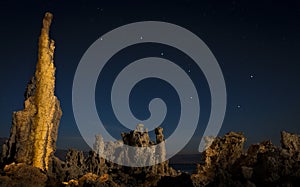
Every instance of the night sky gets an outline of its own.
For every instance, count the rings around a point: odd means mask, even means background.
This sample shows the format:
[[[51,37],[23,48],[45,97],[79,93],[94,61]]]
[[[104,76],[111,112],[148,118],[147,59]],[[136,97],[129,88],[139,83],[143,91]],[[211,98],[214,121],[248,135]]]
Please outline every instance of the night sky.
[[[56,43],[55,59],[56,73],[56,94],[60,101],[63,113],[59,129],[58,148],[74,147],[80,149],[86,149],[86,145],[81,137],[74,119],[72,108],[72,87],[74,75],[81,58],[90,45],[104,34],[122,25],[139,21],[160,21],[169,22],[185,28],[194,33],[204,41],[216,57],[222,70],[227,90],[227,109],[223,125],[219,135],[223,135],[230,131],[243,131],[248,140],[247,145],[269,139],[279,145],[281,129],[300,134],[300,78],[299,74],[300,70],[300,3],[296,1],[194,1],[190,0],[180,1],[126,1],[118,2],[84,1],[10,1],[0,1],[0,18],[1,22],[0,33],[0,59],[1,63],[0,74],[1,93],[0,98],[0,137],[8,137],[10,129],[12,112],[23,108],[24,93],[26,85],[34,73],[37,60],[37,53],[38,41],[43,16],[46,11],[52,12],[54,16],[51,28],[51,37]],[[119,125],[110,111],[109,105],[104,98],[108,94],[110,82],[123,65],[142,57],[153,56],[166,58],[177,63],[195,80],[201,104],[201,116],[197,130],[189,144],[182,152],[187,153],[196,152],[202,134],[209,116],[210,106],[210,95],[206,80],[202,73],[188,56],[177,50],[167,46],[155,44],[142,44],[137,46],[131,46],[121,51],[111,59],[111,65],[106,67],[107,81],[98,80],[96,95],[97,106],[109,106],[103,111],[98,111],[105,121],[115,127],[111,131],[116,138],[120,139],[120,133],[127,129]],[[166,137],[170,136],[176,126],[179,112],[178,98],[172,87],[166,83],[158,80],[145,80],[137,85],[131,95],[131,108],[136,116],[144,120],[150,116],[146,108],[151,98],[160,97],[164,99],[168,107],[168,114],[163,124]]]

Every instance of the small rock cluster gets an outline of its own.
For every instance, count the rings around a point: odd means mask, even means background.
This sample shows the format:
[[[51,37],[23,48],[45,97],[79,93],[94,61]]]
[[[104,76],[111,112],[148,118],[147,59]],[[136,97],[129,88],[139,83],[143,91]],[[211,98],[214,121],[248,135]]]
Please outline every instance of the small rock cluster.
[[[158,128],[155,130],[157,139],[155,143],[150,140],[147,129],[145,132],[142,128],[138,128],[128,133],[122,133],[123,141],[104,143],[102,138],[100,135],[96,136],[96,141],[94,147],[97,152],[91,151],[90,152],[86,159],[81,151],[71,150],[67,153],[65,162],[60,161],[60,165],[55,168],[60,168],[59,172],[58,170],[53,173],[60,173],[59,181],[69,181],[64,183],[69,185],[79,181],[88,173],[92,173],[96,176],[101,176],[105,175],[109,176],[105,183],[109,182],[112,184],[122,186],[157,186],[159,181],[164,177],[169,177],[173,178],[179,176],[175,170],[170,167],[167,161],[151,166],[143,167],[126,167],[115,164],[102,158],[100,154],[107,153],[113,157],[117,157],[121,159],[125,159],[122,157],[128,157],[129,154],[125,152],[121,154],[113,151],[119,150],[116,147],[123,143],[139,147],[146,147],[155,152],[142,157],[152,156],[156,151],[150,147],[158,142],[163,143],[164,141],[162,131],[163,133],[163,128]],[[161,155],[165,156],[166,150],[160,147],[159,148]],[[93,185],[97,184],[98,182],[94,176]],[[135,154],[145,154],[145,152],[137,153]],[[91,179],[88,183],[92,183]]]
[[[121,134],[123,140],[114,142],[104,142],[100,134],[96,136],[96,140],[94,145],[94,149],[96,153],[107,160],[113,161],[115,163],[126,163],[126,165],[131,166],[134,164],[138,164],[142,166],[149,166],[147,170],[152,173],[162,175],[176,175],[176,172],[168,166],[168,162],[166,159],[166,151],[163,132],[163,128],[159,127],[155,129],[156,136],[156,140],[155,142],[150,139],[147,128],[144,131],[143,125],[139,124],[136,129],[129,132],[125,132]],[[139,147],[139,149],[131,149],[136,147]]]

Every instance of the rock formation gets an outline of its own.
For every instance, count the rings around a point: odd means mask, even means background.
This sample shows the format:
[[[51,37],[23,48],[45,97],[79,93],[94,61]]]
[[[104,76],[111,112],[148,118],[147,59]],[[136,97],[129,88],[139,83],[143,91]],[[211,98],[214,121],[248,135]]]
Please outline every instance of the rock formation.
[[[196,184],[201,186],[206,185],[215,179],[216,171],[220,168],[227,171],[232,165],[241,155],[243,151],[243,145],[246,139],[242,133],[236,133],[232,132],[227,134],[223,138],[217,137],[212,143],[202,154],[202,159],[205,163],[202,165],[198,165],[197,170],[197,174],[192,176]]]
[[[117,161],[117,159],[124,161],[129,163],[133,161],[142,163],[144,165],[152,165],[148,163],[156,164],[155,165],[143,168],[154,174],[158,174],[164,176],[176,175],[176,171],[169,167],[168,161],[165,161],[166,155],[166,150],[164,137],[163,132],[163,128],[159,127],[155,129],[156,139],[156,143],[150,139],[147,128],[146,130],[142,124],[138,124],[135,130],[129,132],[125,132],[121,134],[123,142],[118,141],[114,142],[110,142],[104,143],[104,142],[100,134],[96,136],[96,141],[94,145],[94,149],[97,154],[101,157],[101,155],[105,154],[105,158]],[[135,147],[140,147],[142,148],[137,150],[133,153],[129,152],[130,151],[124,148],[121,152],[118,148],[124,144]],[[157,145],[156,147],[152,145]]]
[[[300,179],[300,136],[283,131],[281,134],[281,147],[276,147],[269,141],[264,141],[258,144],[251,145],[245,153],[243,149],[243,145],[245,141],[245,137],[240,133],[228,133],[222,138],[217,138],[212,142],[211,146],[206,149],[203,154],[203,164],[199,165],[196,173],[191,176],[194,186],[250,186],[298,186]]]
[[[168,161],[164,161],[166,156],[166,150],[164,137],[163,132],[163,128],[159,127],[155,129],[156,139],[156,143],[153,142],[155,141],[151,141],[149,137],[148,130],[143,130],[141,126],[139,124],[137,128],[137,129],[128,133],[122,133],[123,140],[124,144],[131,145],[129,146],[147,147],[149,152],[145,151],[139,152],[135,154],[140,154],[144,156],[144,160],[148,160],[154,159],[153,163],[157,163],[155,165],[143,168],[140,168],[140,170],[144,170],[149,173],[152,173],[153,175],[166,176],[175,176],[178,174],[177,173],[173,168],[169,167],[169,163]],[[157,145],[156,149],[152,149],[155,148],[151,145]]]
[[[123,143],[130,146],[139,147],[148,147],[155,144],[154,143],[154,142],[150,140],[150,139],[147,128],[145,131],[142,124],[138,124],[135,130],[128,132],[130,133],[125,132],[121,134],[123,141]]]
[[[222,137],[214,138],[210,137],[206,138],[207,148],[202,154],[202,160],[194,174],[178,173],[170,167],[168,161],[161,162],[166,158],[166,150],[163,129],[159,127],[155,129],[156,138],[155,142],[150,139],[147,128],[144,130],[143,125],[139,124],[136,129],[130,132],[121,133],[122,140],[114,142],[104,142],[101,136],[97,136],[94,148],[95,152],[91,151],[86,156],[80,151],[70,149],[64,162],[54,156],[59,122],[62,114],[59,101],[54,95],[55,77],[55,68],[53,63],[54,47],[54,41],[49,39],[49,30],[52,18],[51,13],[46,13],[43,22],[43,26],[39,40],[38,62],[36,68],[35,76],[28,83],[25,94],[24,110],[12,113],[12,125],[10,137],[3,146],[0,168],[0,186],[134,186],[148,187],[153,186],[245,186],[251,187],[258,186],[300,186],[300,136],[283,131],[281,135],[281,147],[274,146],[270,141],[265,141],[252,145],[245,152],[243,146],[246,139],[242,133],[231,132]],[[104,154],[111,160],[118,159],[129,162],[137,158],[143,158],[140,162],[151,162],[157,164],[146,167],[126,167],[118,165],[102,158]],[[124,144],[142,148],[132,154],[125,150],[115,151]]]
[[[25,95],[24,109],[13,113],[12,122],[12,126],[9,140],[3,147],[2,155],[3,163],[8,164],[13,162],[20,163],[24,163],[44,170],[48,170],[49,164],[56,148],[56,142],[59,124],[62,113],[59,102],[54,94],[55,80],[55,69],[53,60],[54,50],[54,41],[49,38],[49,31],[52,19],[52,13],[46,13],[43,21],[43,25],[39,39],[38,60],[35,75],[28,84]]]
[[[164,157],[167,154],[164,146],[160,147],[156,150],[150,146],[155,145],[154,141],[151,141],[147,130],[144,130],[142,125],[138,125],[136,129],[127,133],[122,133],[123,141],[109,142],[104,142],[102,136],[97,134],[94,146],[95,152],[91,150],[86,158],[84,158],[83,153],[72,149],[67,153],[65,162],[61,161],[51,165],[60,164],[55,168],[62,168],[54,172],[60,173],[56,180],[64,181],[63,184],[71,186],[74,185],[80,185],[113,186],[156,186],[163,177],[171,177],[171,179],[178,176],[177,172],[169,166],[168,161],[151,166],[145,167],[126,167],[115,164],[100,157],[105,153],[106,157],[110,155],[110,159],[126,159],[130,160],[131,155],[127,152],[118,152],[118,147],[124,144],[145,148],[152,152],[138,152],[135,154],[143,154],[145,160],[149,160],[148,156],[161,155],[160,157]],[[155,130],[156,134],[156,143],[163,143],[164,141],[162,128],[158,128]],[[169,180],[169,178],[164,178],[164,181]],[[105,180],[103,180],[105,176],[109,177]]]
[[[22,163],[18,163],[18,164],[13,163],[4,167],[5,176],[0,176],[0,185],[1,187],[5,187],[28,186],[42,187],[46,186],[47,180],[47,175],[38,168]]]
[[[300,135],[288,133],[283,131],[281,134],[281,139],[282,147],[275,147],[270,141],[264,141],[260,143],[249,146],[248,150],[244,150],[243,146],[246,139],[243,133],[230,132],[223,137],[219,137],[215,138],[208,148],[202,154],[202,164],[198,165],[197,171],[191,175],[183,173],[176,173],[173,169],[168,166],[168,161],[149,167],[135,168],[123,167],[116,165],[104,160],[104,164],[100,167],[101,173],[92,176],[89,172],[96,173],[97,169],[92,172],[91,168],[86,167],[85,173],[87,176],[74,178],[70,180],[68,184],[81,183],[86,184],[103,186],[107,185],[116,186],[170,186],[193,186],[197,187],[202,186],[246,186],[250,187],[257,186],[297,186],[300,181]],[[97,154],[90,154],[87,159],[83,159],[86,166],[88,162],[99,165],[99,159],[97,162]],[[163,140],[162,129],[156,129],[157,141]],[[103,183],[99,183],[100,177],[105,175],[109,176],[107,181]],[[132,136],[128,136],[128,141],[135,140],[134,133],[130,132]],[[73,160],[83,160],[78,157],[72,157]],[[105,172],[101,168],[106,168]]]
[[[159,163],[157,167],[159,173],[165,173],[165,165],[168,165],[168,161],[163,161],[166,160],[166,152],[165,141],[163,133],[163,128],[159,127],[155,129],[156,138],[156,142],[157,146],[156,151],[158,153],[157,156],[157,163]]]

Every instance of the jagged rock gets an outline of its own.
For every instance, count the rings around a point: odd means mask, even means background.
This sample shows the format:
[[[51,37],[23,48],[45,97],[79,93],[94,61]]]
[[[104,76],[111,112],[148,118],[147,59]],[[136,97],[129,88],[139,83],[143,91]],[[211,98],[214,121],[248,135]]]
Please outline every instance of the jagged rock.
[[[132,162],[137,162],[143,165],[150,165],[154,163],[155,165],[141,169],[135,169],[134,171],[138,173],[145,171],[158,175],[168,175],[172,176],[177,175],[176,171],[169,167],[168,161],[165,161],[166,151],[163,132],[163,128],[159,127],[155,129],[156,137],[156,144],[152,141],[150,139],[147,128],[144,131],[144,127],[142,124],[138,124],[135,130],[129,132],[125,132],[121,134],[123,141],[107,142],[105,143],[100,135],[96,135],[96,140],[94,144],[94,150],[101,157],[104,153],[107,160],[113,160],[116,162],[124,162],[128,164]],[[133,151],[135,152],[129,152],[133,150],[127,149],[120,149],[123,145],[124,144],[136,147],[140,147],[141,148]],[[120,169],[120,167],[111,163],[112,167],[107,167],[109,171],[109,169]],[[104,164],[102,164],[102,167],[105,167]],[[155,147],[151,145],[158,145]],[[106,162],[106,165],[110,163]]]
[[[96,183],[96,182],[99,177],[98,175],[92,173],[88,173],[86,174],[80,178],[79,177],[79,181],[78,179],[79,186],[86,186],[90,185],[91,186]]]
[[[8,164],[14,162],[19,163],[23,163],[37,167],[43,170],[48,170],[48,168],[56,148],[56,143],[58,127],[62,113],[59,102],[54,94],[55,78],[55,69],[53,61],[54,49],[54,41],[49,39],[49,31],[52,18],[52,13],[46,13],[43,21],[43,25],[39,41],[38,62],[36,68],[35,76],[31,80],[28,85],[25,94],[24,109],[13,113],[11,131],[9,141],[3,146],[2,157],[3,164]]]
[[[52,161],[49,165],[49,168],[47,173],[48,179],[48,185],[51,186],[59,186],[63,180],[64,182],[67,177],[68,173],[66,167],[66,163],[62,161],[56,157],[54,157],[53,156]]]
[[[173,168],[169,167],[169,162],[165,161],[160,163],[158,162],[164,159],[166,155],[163,132],[163,128],[158,128],[155,130],[156,134],[156,144],[150,140],[147,128],[144,131],[143,125],[139,124],[136,129],[128,133],[122,133],[122,137],[123,141],[109,142],[104,142],[100,134],[96,136],[96,140],[94,144],[94,148],[95,152],[90,152],[88,157],[85,161],[86,171],[91,172],[98,175],[109,174],[114,182],[120,185],[125,184],[127,186],[152,186],[156,185],[162,176],[177,176],[177,172]],[[123,167],[116,164],[110,162],[109,160],[116,160],[118,159],[123,160],[127,160],[128,163],[132,161],[131,158],[136,162],[149,162],[149,160],[153,159],[152,163],[158,163],[152,166],[144,167],[130,168],[132,167]],[[130,146],[141,147],[134,153],[129,153],[127,149],[122,149],[122,152],[118,148],[124,145],[123,144],[132,145]],[[107,159],[107,161],[100,157],[104,154]],[[159,144],[156,149],[151,145],[156,145]],[[137,158],[145,158],[141,160],[137,160]],[[149,180],[154,180],[154,181],[149,183]],[[80,176],[76,177],[79,178]]]
[[[300,161],[300,157],[298,153],[300,152],[300,136],[297,134],[293,134],[283,131],[281,133],[281,145],[283,149],[287,151],[291,156],[296,156],[298,161]]]
[[[41,187],[46,186],[47,178],[46,174],[41,170],[35,167],[22,163],[14,164],[16,163],[12,163],[10,164],[5,166],[4,171],[6,175],[7,176],[0,176],[0,186],[6,187],[11,186],[34,186]]]
[[[276,147],[274,146],[267,149],[262,153],[257,153],[257,161],[254,166],[253,180],[256,184],[261,185],[276,186],[274,185],[281,186],[297,186],[300,181],[300,169],[299,156],[300,152],[299,145],[299,135],[290,133],[283,131],[281,134],[281,147]]]
[[[74,149],[69,149],[68,153],[67,151],[65,162],[60,161],[60,160],[55,157],[52,164],[51,163],[52,169],[52,170],[48,172],[48,176],[51,181],[52,185],[56,183],[54,182],[71,181],[78,179],[86,174],[90,172],[96,175],[100,175],[104,174],[108,170],[104,159],[99,157],[95,152],[91,151],[90,150],[89,154],[86,159],[82,151],[78,151]]]
[[[89,155],[85,161],[86,168],[88,172],[91,172],[98,175],[102,175],[108,172],[108,168],[109,169],[106,163],[105,159],[101,158],[96,152],[90,150]]]
[[[99,176],[92,173],[88,173],[86,174],[77,180],[72,179],[67,182],[65,182],[61,183],[65,186],[70,187],[84,187],[88,186],[105,187],[119,187],[119,185],[112,181],[109,175],[107,174],[106,174]]]
[[[202,186],[206,185],[215,180],[217,174],[224,176],[224,172],[223,174],[218,171],[223,170],[227,171],[231,169],[231,167],[235,162],[242,154],[243,150],[243,145],[246,139],[242,133],[230,132],[221,138],[219,137],[214,139],[210,146],[202,153],[204,164],[202,165],[198,165],[197,174],[193,174],[192,177],[195,186]]]
[[[158,144],[164,141],[165,141],[164,138],[163,132],[163,128],[159,127],[155,129],[156,139],[156,143]]]
[[[205,163],[198,166],[198,173],[191,176],[194,186],[252,186],[297,186],[300,181],[300,164],[298,159],[299,155],[299,135],[283,132],[281,134],[281,138],[282,147],[276,147],[269,141],[264,141],[258,144],[251,145],[246,152],[243,152],[242,145],[246,139],[240,134],[234,133],[230,133],[221,138],[216,138],[208,149],[203,154]]]
[[[227,168],[231,166],[241,155],[243,152],[243,146],[246,139],[242,133],[239,133],[231,132],[227,134],[222,138],[216,138],[210,146],[210,147],[206,149],[203,153],[203,159],[205,160],[206,166],[210,166],[223,168]]]
[[[86,166],[84,160],[84,156],[82,151],[78,151],[73,149],[70,149],[67,154],[66,156],[65,169],[64,167],[66,174],[66,180],[76,179],[81,176],[83,176],[86,170]]]
[[[267,151],[270,150],[274,150],[277,148],[269,141],[264,141],[258,144],[256,144],[250,145],[247,151],[240,156],[235,162],[232,167],[230,171],[235,178],[239,178],[244,180],[249,180],[249,176],[251,172],[251,177],[253,173],[253,168],[257,162],[257,157],[259,154],[263,154]]]
[[[253,178],[256,184],[263,185],[270,185],[276,183],[280,178],[280,166],[281,164],[280,159],[280,155],[278,151],[279,150],[274,151],[270,150],[269,152],[268,150],[264,153],[259,153],[257,156],[257,161],[255,164],[254,169]]]
[[[166,155],[166,150],[163,132],[163,128],[159,127],[155,129],[156,137],[156,144],[152,141],[150,139],[147,128],[144,131],[144,125],[138,124],[135,130],[129,132],[125,132],[121,134],[123,142],[118,141],[114,142],[104,142],[101,135],[96,135],[96,141],[94,144],[94,149],[99,155],[101,158],[101,155],[105,154],[105,158],[109,160],[121,161],[125,162],[129,164],[133,161],[142,165],[152,165],[148,163],[158,163],[146,169],[152,173],[162,175],[177,175],[176,171],[169,167],[169,162],[165,161]],[[140,147],[140,149],[134,150],[134,153],[129,152],[129,150],[125,149],[118,149],[124,144],[136,147]],[[151,145],[157,145],[156,148]]]
[[[162,173],[160,174],[168,173],[168,171],[165,172],[165,170],[168,170],[168,167],[165,166],[168,166],[168,161],[163,161],[166,160],[166,152],[165,141],[163,133],[163,128],[159,127],[155,129],[156,139],[157,148],[156,149],[157,157],[157,161],[159,164],[153,167],[157,167],[157,173]]]
[[[58,168],[62,168],[56,171],[62,174],[58,176],[64,176],[64,178],[59,180],[70,182],[65,182],[66,185],[72,186],[76,186],[76,180],[79,186],[82,184],[79,179],[89,172],[93,174],[93,176],[105,176],[105,174],[109,174],[111,180],[107,180],[109,181],[104,183],[99,183],[99,181],[91,180],[85,180],[84,185],[93,185],[106,186],[109,184],[117,184],[119,185],[126,184],[126,186],[147,186],[147,181],[155,176],[177,176],[177,172],[172,168],[168,166],[168,161],[163,162],[156,165],[145,167],[139,167],[135,168],[127,167],[120,166],[102,158],[100,155],[93,151],[91,151],[85,160],[84,156],[82,152],[71,149],[68,152],[66,156],[66,163],[60,161]],[[119,146],[123,146],[123,142],[120,141],[104,143],[103,138],[99,135],[98,135],[95,142],[94,147],[97,152],[101,154],[105,153],[111,156],[111,158],[115,157],[121,159],[128,156],[129,153],[123,152],[115,152]],[[149,142],[148,147],[142,147],[141,143],[140,145],[143,150],[138,150],[137,154],[147,154],[147,152],[143,152],[148,149],[155,153],[154,147],[151,147]],[[135,132],[131,132],[130,135],[134,136]],[[127,136],[131,139],[133,139],[136,137]],[[156,178],[158,183],[160,178]],[[145,131],[144,133],[149,133]]]
[[[124,144],[132,146],[141,147],[147,147],[152,144],[150,140],[150,139],[147,129],[145,132],[142,124],[138,124],[136,130],[130,131],[129,133],[125,133],[127,132],[121,134]]]

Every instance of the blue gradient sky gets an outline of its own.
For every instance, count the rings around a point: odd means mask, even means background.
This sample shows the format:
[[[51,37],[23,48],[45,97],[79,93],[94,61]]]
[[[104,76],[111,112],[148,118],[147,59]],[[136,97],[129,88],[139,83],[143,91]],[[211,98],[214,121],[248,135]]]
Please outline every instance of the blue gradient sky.
[[[49,1],[0,1],[1,34],[0,57],[1,62],[0,77],[1,92],[0,97],[0,137],[8,137],[11,124],[11,113],[23,108],[23,94],[27,84],[34,72],[37,59],[37,44],[41,26],[41,21],[45,12],[50,11],[55,15],[51,29],[51,36],[56,42],[55,64],[57,68],[56,79],[56,95],[60,99],[63,115],[59,129],[58,148],[74,147],[82,149],[86,147],[77,128],[72,111],[72,83],[76,68],[83,54],[92,43],[102,35],[117,27],[133,22],[150,20],[170,22],[186,28],[201,38],[208,46],[216,57],[223,72],[227,88],[228,104],[225,118],[220,135],[230,131],[243,131],[248,139],[248,143],[255,143],[269,138],[275,143],[279,145],[280,131],[285,130],[296,133],[300,133],[300,98],[300,75],[299,55],[300,45],[300,3],[292,0],[287,3],[271,1],[229,1],[225,2],[213,1],[166,1],[162,2],[144,1],[129,1],[105,3],[100,1]],[[188,58],[171,48],[160,45],[143,45],[128,49],[115,56],[112,61],[129,63],[133,59],[145,56],[159,56],[164,52],[164,57],[177,62],[199,84],[201,107],[201,119],[197,130],[190,143],[182,152],[196,152],[210,109],[210,99],[206,81],[201,72]],[[176,95],[168,85],[150,80],[136,86],[135,90],[132,94],[132,109],[137,116],[145,118],[148,114],[145,108],[147,101],[152,97],[164,97],[170,109],[167,120],[164,124],[167,137],[174,129],[176,120],[178,116],[178,103]],[[113,122],[113,116],[108,110],[102,113],[107,122]],[[102,96],[101,85],[97,85],[97,101],[100,106]],[[119,133],[125,129],[117,126],[112,129],[114,135],[120,138]],[[117,66],[112,65],[107,70],[108,75],[118,70]],[[103,86],[108,86],[109,80]]]

